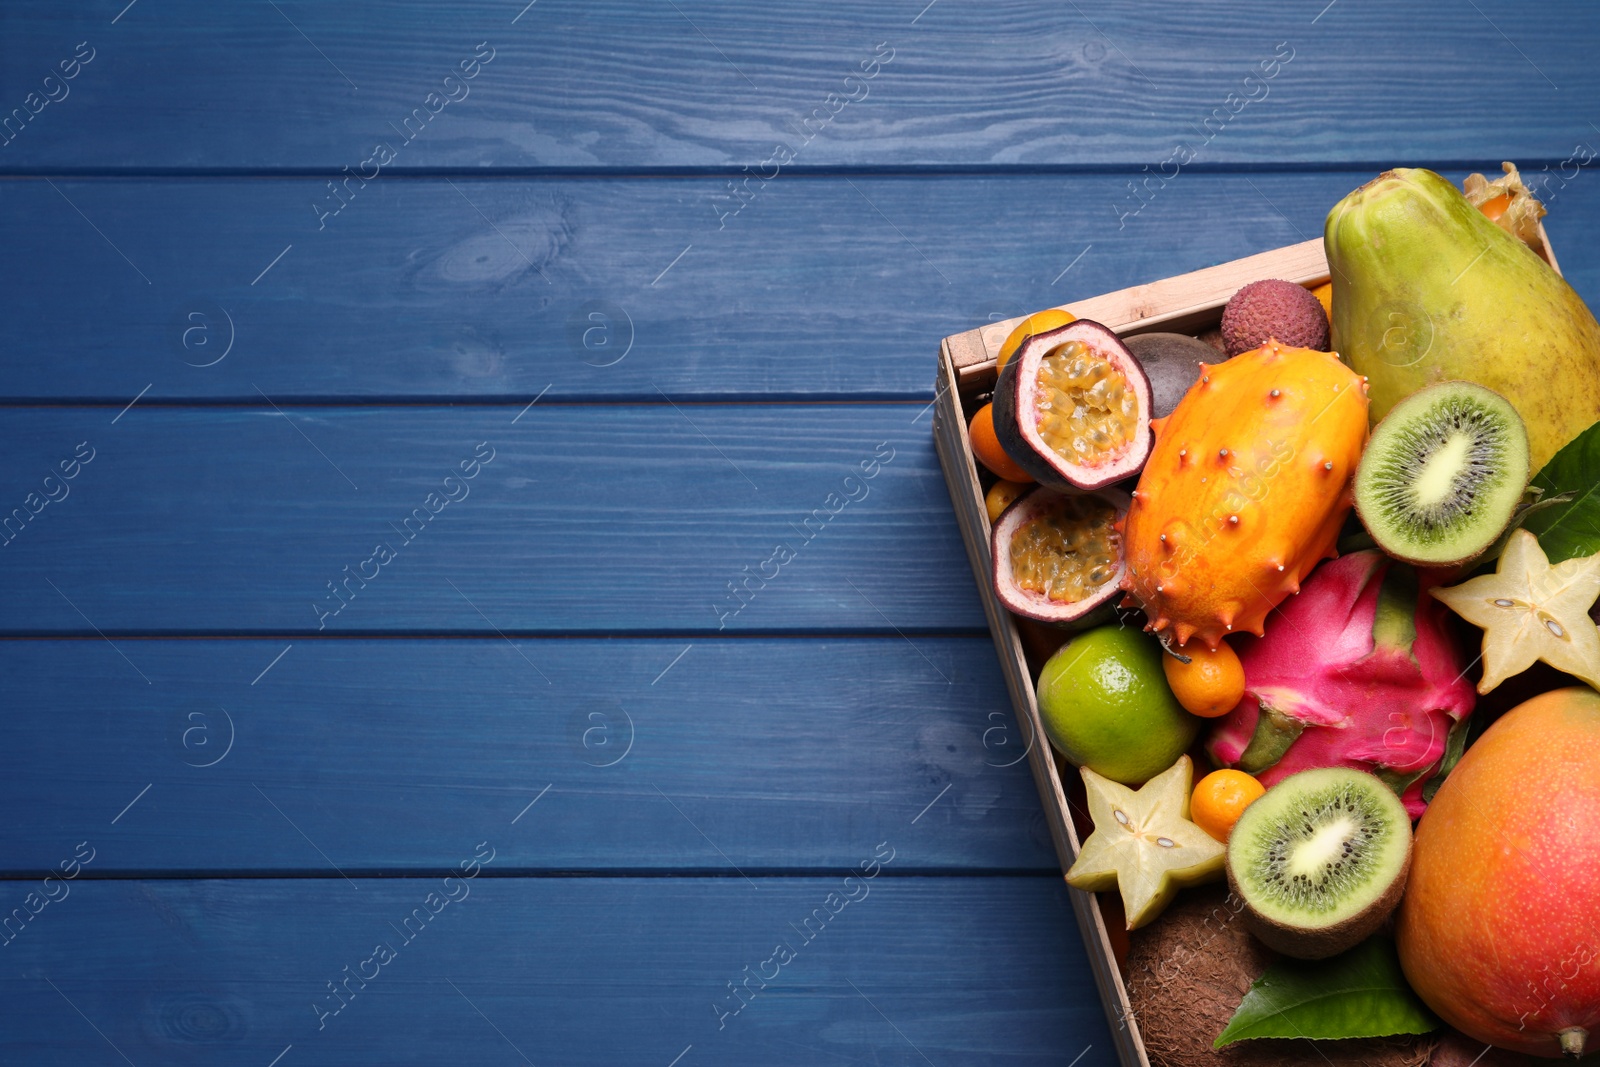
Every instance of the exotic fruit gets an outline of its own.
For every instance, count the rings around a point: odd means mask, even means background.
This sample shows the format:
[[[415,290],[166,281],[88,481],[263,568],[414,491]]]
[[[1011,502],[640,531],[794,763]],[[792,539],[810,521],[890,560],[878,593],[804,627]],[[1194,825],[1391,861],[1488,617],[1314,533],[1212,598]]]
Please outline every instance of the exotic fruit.
[[[1544,693],[1507,712],[1472,745],[1440,790],[1417,828],[1409,885],[1397,916],[1397,945],[1404,973],[1420,997],[1444,1020],[1477,1041],[1541,1057],[1576,1056],[1600,1049],[1600,818],[1600,695],[1584,686]]]
[[[1063,624],[1076,622],[1114,598],[1124,564],[1116,523],[1127,507],[1128,497],[1119,490],[1104,490],[1094,493],[1066,494],[1035,486],[1006,508],[995,523],[991,534],[994,586],[1000,601],[1014,613],[1044,622]]]
[[[1268,279],[1251,283],[1240,289],[1226,304],[1221,319],[1220,327],[1226,349],[1232,355],[1255,348],[1269,340],[1276,339],[1285,344],[1327,350],[1329,337],[1329,321],[1320,301],[1312,292],[1297,284],[1279,279]]]
[[[1600,685],[1600,637],[1590,619],[1590,609],[1600,595],[1600,554],[1569,559],[1552,566],[1536,535],[1523,528],[1510,534],[1494,573],[1481,575],[1457,586],[1431,589],[1432,595],[1470,622],[1483,628],[1482,655],[1485,669],[1477,691],[1486,693],[1539,660],[1594,685]]]
[[[1544,244],[1540,220],[1547,213],[1545,208],[1524,183],[1515,165],[1510,162],[1502,162],[1503,175],[1491,182],[1481,173],[1469,174],[1463,183],[1463,191],[1467,200],[1498,226],[1543,256]]]
[[[1102,776],[1087,767],[1081,769],[1094,828],[1065,877],[1069,885],[1089,892],[1120,890],[1129,931],[1149,923],[1171,902],[1180,888],[1216,879],[1223,871],[1227,849],[1189,819],[1193,764],[1188,755],[1180,755],[1175,763],[1135,790]]]
[[[1229,837],[1227,867],[1230,889],[1245,905],[1244,917],[1252,932],[1272,949],[1300,959],[1325,959],[1348,950],[1377,931],[1402,899],[1411,860],[1412,829],[1409,817],[1394,794],[1372,775],[1337,766],[1307,770],[1283,780],[1244,810]]]
[[[1447,627],[1447,611],[1419,588],[1414,570],[1368,549],[1325,564],[1312,573],[1299,595],[1284,605],[1263,638],[1236,641],[1246,676],[1246,695],[1229,716],[1219,722],[1206,746],[1216,762],[1246,771],[1268,786],[1305,769],[1337,766],[1370,771],[1398,792],[1412,818],[1424,811],[1430,782],[1460,753],[1476,693],[1464,676],[1469,661]]]
[[[1096,322],[1080,320],[1027,336],[1001,371],[993,401],[993,424],[1001,446],[1021,468],[1042,484],[1054,488],[1099,489],[1137,474],[1149,453],[1152,398],[1150,382],[1140,363],[1112,331]]]
[[[1126,338],[1126,345],[1141,364],[1150,382],[1152,394],[1152,418],[1163,418],[1171,414],[1184,395],[1201,376],[1200,365],[1217,362],[1217,350],[1205,342],[1185,334],[1154,332]]]
[[[1469,380],[1496,391],[1511,402],[1528,426],[1531,470],[1538,471],[1557,450],[1600,417],[1600,324],[1571,286],[1535,252],[1487,217],[1445,178],[1428,170],[1402,168],[1387,172],[1345,197],[1328,215],[1323,236],[1333,284],[1332,342],[1354,370],[1370,379],[1371,418],[1377,422],[1400,400],[1426,385],[1448,380]]]
[[[1271,343],[1206,368],[1169,418],[1156,421],[1156,442],[1140,478],[1124,528],[1123,545],[1129,568],[1121,586],[1149,617],[1149,626],[1182,647],[1193,635],[1212,648],[1230,631],[1261,633],[1264,616],[1292,593],[1319,560],[1334,555],[1337,536],[1351,505],[1350,481],[1367,435],[1367,405],[1363,382],[1332,354]]]

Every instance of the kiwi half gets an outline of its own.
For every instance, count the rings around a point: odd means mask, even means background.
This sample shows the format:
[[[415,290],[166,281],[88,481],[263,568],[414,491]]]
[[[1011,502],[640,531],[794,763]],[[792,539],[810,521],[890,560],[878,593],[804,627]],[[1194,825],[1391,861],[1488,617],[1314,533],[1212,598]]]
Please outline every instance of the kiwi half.
[[[1388,554],[1418,565],[1447,565],[1465,562],[1486,550],[1509,524],[1529,479],[1529,449],[1525,424],[1510,403],[1499,394],[1473,382],[1451,381],[1425,387],[1394,406],[1373,432],[1354,479],[1355,508],[1374,539]]]
[[[1245,809],[1228,840],[1227,871],[1232,892],[1246,904],[1244,915],[1252,932],[1271,948],[1299,959],[1322,959],[1342,952],[1374,933],[1400,901],[1409,869],[1412,838],[1411,822],[1398,796],[1373,774],[1337,766],[1304,771],[1284,779]]]

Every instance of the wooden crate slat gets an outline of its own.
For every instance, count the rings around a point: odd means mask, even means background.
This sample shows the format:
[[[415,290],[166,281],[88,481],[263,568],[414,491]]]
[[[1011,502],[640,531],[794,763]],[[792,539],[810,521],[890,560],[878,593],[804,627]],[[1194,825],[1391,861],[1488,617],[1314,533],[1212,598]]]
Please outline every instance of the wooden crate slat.
[[[941,348],[939,366],[938,423],[934,426],[938,451],[990,628],[1020,733],[1027,739],[1027,758],[1062,871],[1069,868],[1081,845],[1074,826],[1057,761],[1043,731],[1035,693],[1013,617],[1001,605],[991,590],[992,556],[988,538],[978,533],[990,529],[978,482],[972,475],[974,462],[965,428],[968,421],[951,352],[958,343],[973,339],[974,333],[946,339]],[[1105,919],[1092,894],[1068,888],[1073,908],[1098,986],[1109,1027],[1124,1064],[1148,1064],[1114,955]]]
[[[1255,280],[1268,275],[1307,285],[1326,282],[1329,272],[1321,237],[1283,249],[1275,249],[1232,262],[1070,303],[1070,310],[1078,317],[1099,322],[1122,335],[1158,328],[1181,332],[1198,332],[1203,318],[1215,319],[1216,309],[1244,284],[1241,279]],[[1026,316],[1017,316],[973,331],[977,336],[951,340],[951,350],[964,360],[984,357],[979,363],[958,364],[958,370],[968,374],[995,360],[1004,339]]]

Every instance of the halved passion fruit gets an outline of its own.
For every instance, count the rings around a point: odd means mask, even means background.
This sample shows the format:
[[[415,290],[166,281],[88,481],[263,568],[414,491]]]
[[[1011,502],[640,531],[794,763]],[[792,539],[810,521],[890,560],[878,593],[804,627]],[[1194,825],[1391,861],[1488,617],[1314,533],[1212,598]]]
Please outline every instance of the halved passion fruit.
[[[991,545],[995,588],[1001,602],[1015,614],[1045,622],[1070,623],[1112,600],[1125,567],[1118,521],[1126,514],[1130,498],[1116,489],[1087,493],[1064,493],[1038,486],[1007,508],[993,527]]]
[[[1043,485],[1059,488],[1098,489],[1137,474],[1148,456],[1152,440],[1150,426],[1152,395],[1149,381],[1141,365],[1113,332],[1101,324],[1084,319],[1028,337],[1002,371],[995,391],[993,417],[996,434],[1004,451]]]

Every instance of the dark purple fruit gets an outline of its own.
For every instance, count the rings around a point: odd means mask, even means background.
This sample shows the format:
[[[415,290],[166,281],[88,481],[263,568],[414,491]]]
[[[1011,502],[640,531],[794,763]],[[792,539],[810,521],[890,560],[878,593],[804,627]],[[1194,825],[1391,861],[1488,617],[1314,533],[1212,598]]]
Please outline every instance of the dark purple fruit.
[[[1202,363],[1217,364],[1218,350],[1206,342],[1184,334],[1172,333],[1149,333],[1127,338],[1125,344],[1138,360],[1150,381],[1153,399],[1152,418],[1163,418],[1170,414],[1191,386],[1200,379]]]

